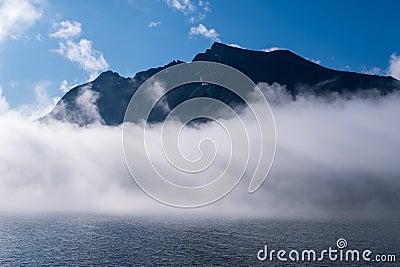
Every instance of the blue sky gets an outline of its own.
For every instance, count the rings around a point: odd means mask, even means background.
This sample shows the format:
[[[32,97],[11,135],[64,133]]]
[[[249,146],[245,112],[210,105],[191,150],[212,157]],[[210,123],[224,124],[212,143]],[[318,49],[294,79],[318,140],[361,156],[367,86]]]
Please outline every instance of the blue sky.
[[[196,54],[210,47],[215,40],[228,44],[235,44],[248,49],[261,50],[276,47],[289,49],[302,56],[330,68],[400,77],[400,36],[397,32],[399,1],[242,1],[144,0],[77,1],[65,0],[50,1],[38,0],[0,0],[0,90],[11,107],[38,104],[50,104],[63,94],[69,87],[86,82],[105,70],[111,69],[125,76],[132,76],[138,71],[163,65],[175,59],[190,61]]]

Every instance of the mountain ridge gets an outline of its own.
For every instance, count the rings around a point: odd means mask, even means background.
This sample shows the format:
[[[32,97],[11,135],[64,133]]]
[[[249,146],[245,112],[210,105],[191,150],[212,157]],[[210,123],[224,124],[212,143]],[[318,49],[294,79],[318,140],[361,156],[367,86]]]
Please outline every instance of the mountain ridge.
[[[354,94],[364,90],[377,89],[380,95],[388,94],[400,88],[400,82],[390,76],[381,76],[342,71],[330,69],[310,61],[288,50],[276,50],[268,52],[243,49],[216,42],[203,53],[199,53],[194,56],[193,61],[207,61],[216,62],[228,65],[237,69],[245,74],[256,83],[278,83],[285,86],[294,99],[299,95],[306,93],[318,96],[328,95],[332,93],[345,94]],[[183,61],[175,60],[163,66],[137,72],[134,77],[122,77],[116,72],[109,70],[102,73],[93,81],[74,87],[63,96],[50,113],[46,115],[44,119],[50,118],[67,121],[81,125],[86,125],[100,119],[83,114],[84,109],[78,105],[83,96],[92,101],[93,108],[98,111],[102,123],[108,125],[118,125],[122,123],[126,108],[134,93],[144,81],[158,72],[173,65],[184,63]],[[229,104],[234,103],[240,103],[241,99],[228,90],[214,85],[189,84],[173,90],[166,96],[166,100],[171,108],[190,98],[202,96],[216,98]],[[155,110],[148,119],[152,121],[160,121],[166,116],[159,110]],[[90,87],[92,95],[88,95],[86,90]]]

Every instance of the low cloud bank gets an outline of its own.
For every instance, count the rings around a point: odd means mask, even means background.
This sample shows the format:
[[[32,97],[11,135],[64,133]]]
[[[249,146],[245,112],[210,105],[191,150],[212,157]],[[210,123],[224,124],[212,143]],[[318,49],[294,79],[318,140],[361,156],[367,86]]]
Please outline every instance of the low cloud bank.
[[[398,154],[400,150],[400,126],[398,122],[400,111],[400,95],[396,94],[375,98],[362,97],[326,99],[304,96],[293,102],[282,86],[262,84],[261,88],[271,103],[277,129],[277,145],[276,158],[270,174],[259,190],[252,195],[246,191],[251,178],[246,175],[232,192],[218,202],[200,209],[184,210],[168,207],[152,199],[140,190],[131,177],[125,164],[122,147],[122,127],[108,127],[97,123],[84,127],[54,121],[43,123],[32,121],[15,111],[8,109],[5,99],[0,97],[2,112],[0,116],[0,213],[76,212],[137,215],[150,214],[173,214],[245,216],[284,217],[302,217],[306,218],[343,216],[358,217],[381,217],[398,218],[400,214],[398,207],[400,200],[400,167]],[[209,136],[217,141],[221,147],[229,147],[227,135],[215,123],[203,127],[189,128],[183,132],[181,143],[183,150],[192,151],[196,140]],[[221,153],[221,160],[216,162],[215,172],[220,171],[228,153]],[[160,161],[159,165],[168,168],[161,161],[165,160],[163,155],[154,151],[154,161]],[[155,145],[159,143],[156,127],[150,135]]]

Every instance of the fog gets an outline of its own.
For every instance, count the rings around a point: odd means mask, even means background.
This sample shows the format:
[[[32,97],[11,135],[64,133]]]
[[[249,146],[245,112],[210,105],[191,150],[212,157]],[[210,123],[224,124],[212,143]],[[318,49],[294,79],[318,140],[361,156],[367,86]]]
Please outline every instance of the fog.
[[[251,216],[275,218],[287,217],[316,218],[347,217],[398,218],[400,214],[400,166],[399,162],[400,140],[400,97],[398,93],[383,97],[356,96],[344,98],[332,96],[328,99],[302,95],[294,102],[286,92],[284,86],[259,84],[271,105],[276,124],[277,138],[276,157],[270,174],[259,190],[252,194],[247,193],[251,176],[246,175],[232,192],[217,202],[202,208],[190,209],[173,208],[157,202],[142,192],[131,177],[125,163],[122,142],[122,126],[110,127],[95,123],[85,127],[54,121],[43,123],[35,121],[15,110],[10,110],[5,98],[0,95],[0,213],[90,213],[136,215],[165,215],[222,216],[244,217]],[[211,123],[185,129],[179,144],[189,157],[196,157],[198,141],[207,136],[214,140],[221,149],[207,179],[222,170],[229,153],[223,149],[229,148],[229,139],[218,124]],[[152,159],[165,173],[169,173],[179,182],[184,182],[175,169],[169,169],[161,152],[159,134],[160,127],[155,126],[148,135],[153,144]],[[250,166],[256,164],[251,157]],[[253,132],[248,128],[250,137]]]

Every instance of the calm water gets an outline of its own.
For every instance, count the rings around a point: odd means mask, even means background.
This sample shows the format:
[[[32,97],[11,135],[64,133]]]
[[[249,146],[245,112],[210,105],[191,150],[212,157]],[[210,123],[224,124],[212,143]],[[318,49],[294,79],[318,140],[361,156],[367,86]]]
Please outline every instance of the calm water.
[[[369,266],[400,266],[399,244],[400,240],[400,222],[361,221],[345,222],[318,222],[254,219],[233,220],[197,219],[172,219],[94,216],[65,216],[40,218],[0,216],[0,266],[147,266],[191,266],[195,265],[210,266],[268,266],[285,265],[281,262],[258,261],[257,253],[266,243],[270,249],[300,250],[309,249],[320,251],[329,247],[336,248],[337,238],[345,238],[348,243],[348,249],[370,249],[375,254],[396,254],[397,263],[370,263]],[[328,262],[308,264],[310,266],[330,266],[335,264]],[[297,263],[289,262],[286,266],[305,266],[304,262]],[[352,262],[348,266],[365,266],[363,262]],[[344,262],[336,262],[336,266],[347,266]]]

